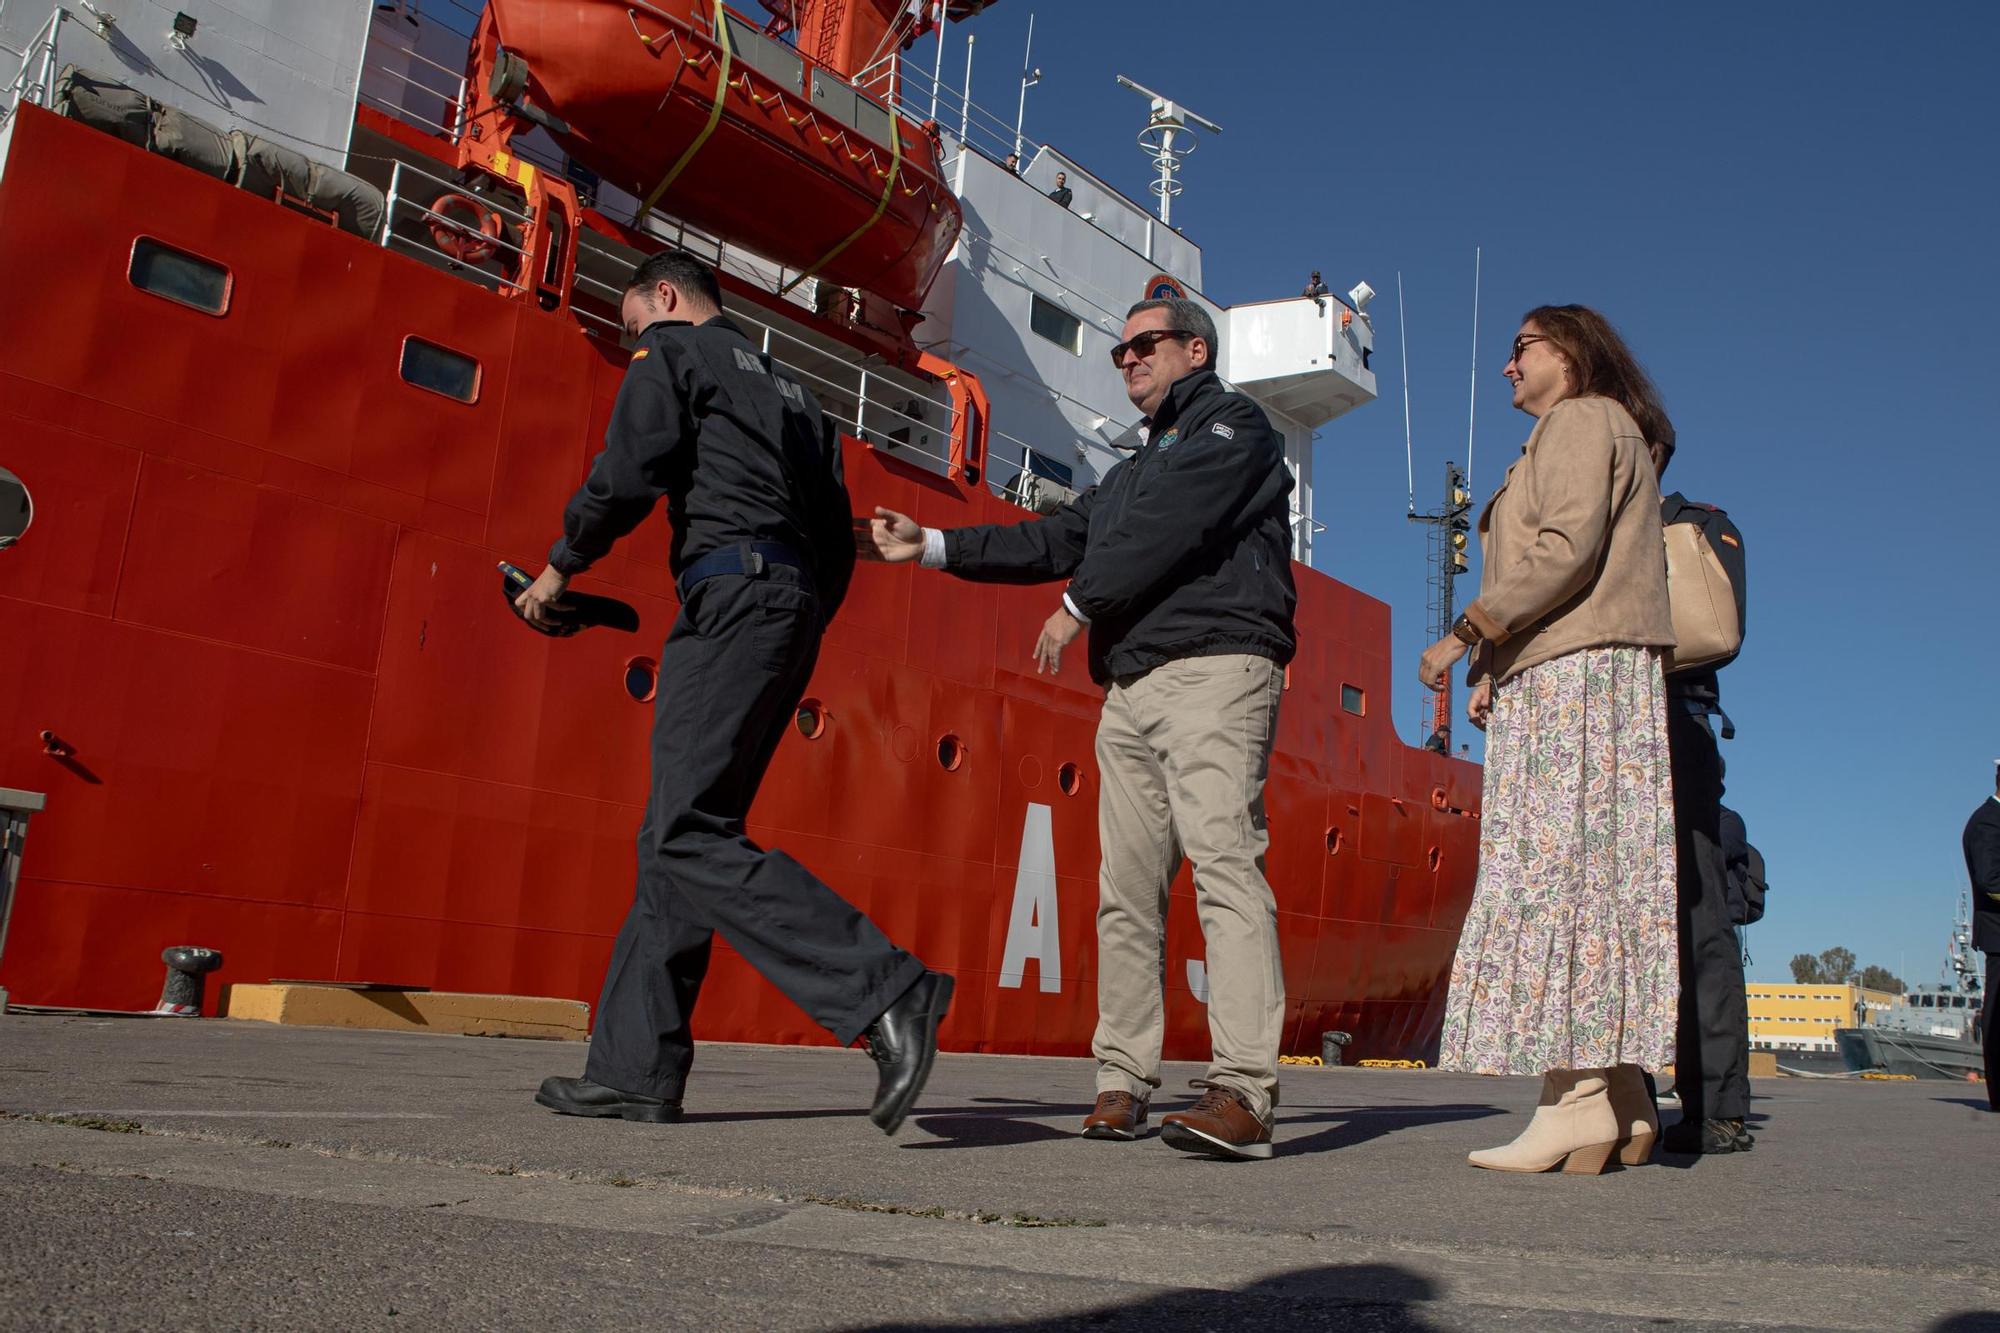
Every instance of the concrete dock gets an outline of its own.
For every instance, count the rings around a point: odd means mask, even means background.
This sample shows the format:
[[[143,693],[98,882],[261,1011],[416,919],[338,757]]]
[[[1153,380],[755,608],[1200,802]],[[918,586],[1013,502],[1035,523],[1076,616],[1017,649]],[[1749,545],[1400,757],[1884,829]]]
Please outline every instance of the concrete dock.
[[[913,1120],[889,1140],[864,1119],[874,1068],[855,1051],[703,1046],[684,1121],[669,1127],[555,1117],[529,1100],[543,1074],[581,1072],[582,1047],[571,1043],[295,1028],[226,1021],[8,1015],[0,1031],[0,1328],[107,1328],[1240,1329],[2000,1329],[2000,1122],[1978,1085],[1758,1079],[1752,1154],[1671,1159],[1594,1178],[1478,1172],[1463,1154],[1510,1139],[1536,1098],[1534,1081],[1386,1070],[1287,1068],[1275,1161],[1213,1163],[1147,1141],[1114,1145],[1074,1137],[1092,1087],[1087,1061],[945,1055]],[[1183,1104],[1195,1066],[1172,1066],[1157,1111]]]

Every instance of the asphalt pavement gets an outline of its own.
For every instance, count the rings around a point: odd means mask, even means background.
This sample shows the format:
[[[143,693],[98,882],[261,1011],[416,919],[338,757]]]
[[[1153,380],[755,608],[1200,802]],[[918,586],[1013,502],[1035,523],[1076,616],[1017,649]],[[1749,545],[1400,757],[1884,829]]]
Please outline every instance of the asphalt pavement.
[[[229,1021],[0,1017],[0,1328],[881,1329],[1231,1328],[1386,1329],[2000,1329],[2000,1122],[1977,1085],[1759,1079],[1749,1155],[1669,1158],[1596,1177],[1506,1175],[1470,1169],[1464,1153],[1511,1139],[1535,1101],[1535,1081],[1394,1070],[1287,1068],[1275,1160],[1232,1164],[1182,1156],[1153,1138],[1125,1145],[1076,1138],[1092,1089],[1087,1061],[945,1054],[917,1113],[893,1140],[865,1120],[874,1068],[854,1051],[703,1045],[682,1123],[660,1126],[556,1117],[530,1101],[543,1074],[581,1072],[578,1044],[290,1028]],[[1198,1066],[1172,1066],[1155,1112],[1179,1105]]]

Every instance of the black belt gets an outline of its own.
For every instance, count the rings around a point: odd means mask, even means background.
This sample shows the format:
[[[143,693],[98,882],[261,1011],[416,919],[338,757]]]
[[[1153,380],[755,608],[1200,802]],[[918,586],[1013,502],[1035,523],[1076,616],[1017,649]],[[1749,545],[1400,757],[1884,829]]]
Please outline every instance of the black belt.
[[[788,566],[811,578],[809,567],[786,544],[770,541],[741,542],[720,548],[698,558],[685,567],[677,579],[677,592],[684,602],[692,589],[705,579],[720,575],[762,576],[770,565]]]

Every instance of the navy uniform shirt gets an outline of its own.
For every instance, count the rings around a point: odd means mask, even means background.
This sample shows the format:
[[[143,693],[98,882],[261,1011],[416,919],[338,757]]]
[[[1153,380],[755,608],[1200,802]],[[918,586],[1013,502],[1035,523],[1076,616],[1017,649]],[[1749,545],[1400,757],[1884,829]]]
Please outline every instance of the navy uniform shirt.
[[[641,523],[660,499],[666,499],[672,531],[670,566],[677,575],[693,561],[724,546],[753,541],[782,542],[806,562],[820,599],[823,618],[830,620],[846,592],[854,561],[853,531],[836,432],[809,391],[761,355],[737,326],[720,314],[698,325],[673,320],[657,321],[641,333],[613,408],[603,450],[564,513],[564,537],[553,546],[548,563],[566,575],[580,574]]]

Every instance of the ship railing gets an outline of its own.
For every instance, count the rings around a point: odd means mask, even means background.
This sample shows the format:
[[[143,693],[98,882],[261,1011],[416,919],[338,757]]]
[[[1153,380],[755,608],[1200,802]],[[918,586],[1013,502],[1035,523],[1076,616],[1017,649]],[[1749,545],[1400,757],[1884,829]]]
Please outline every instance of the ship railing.
[[[811,390],[825,413],[850,436],[892,454],[921,457],[947,472],[953,466],[947,452],[927,446],[929,438],[948,443],[957,425],[955,409],[948,396],[940,397],[937,387],[900,372],[862,364],[825,345],[811,342],[732,304],[726,313],[768,357]],[[623,288],[581,271],[575,277],[575,291],[616,308],[623,300]],[[572,312],[594,331],[613,341],[623,341],[624,329],[613,320],[573,304]]]
[[[398,97],[390,98],[366,90],[367,76],[357,100],[388,115],[438,133],[456,142],[463,129],[467,103],[466,79],[462,71],[449,68],[385,33],[389,21],[380,14],[369,25],[364,57],[365,73],[400,85]],[[408,70],[396,68],[398,56],[411,62]]]
[[[900,52],[891,52],[857,74],[852,81],[855,87],[893,106],[908,119],[918,122],[935,122],[959,144],[971,147],[998,162],[1016,150],[1017,137],[1015,125],[970,98],[968,91],[956,87]]]
[[[24,102],[46,107],[52,94],[57,68],[57,42],[60,25],[73,16],[59,4],[22,50],[20,65],[4,92],[6,103],[0,110],[0,128],[10,121],[16,108]]]
[[[500,266],[525,274],[529,269],[528,252],[503,236],[494,237],[460,219],[438,213],[431,205],[441,193],[461,193],[465,187],[398,160],[392,166],[378,245],[426,256],[450,271],[491,289],[526,292],[525,283],[479,266],[486,261],[470,262],[429,243],[438,228],[464,238],[468,243],[482,245],[514,257]],[[478,204],[517,228],[526,228],[531,221],[528,215],[489,197],[481,196]],[[397,232],[399,220],[409,225],[414,235]]]

